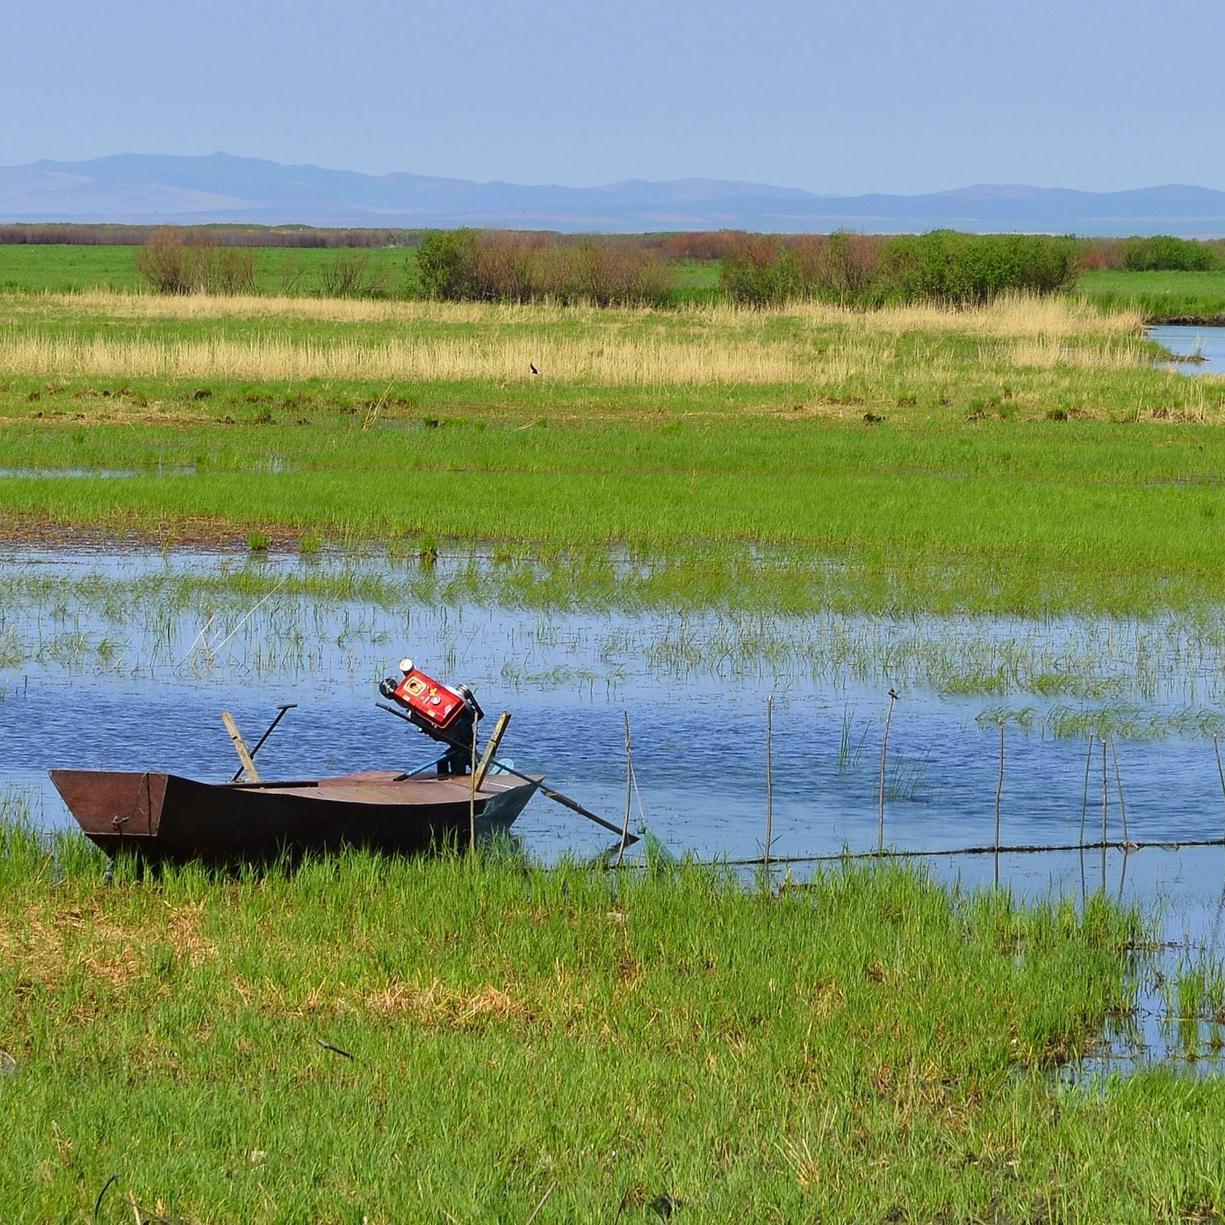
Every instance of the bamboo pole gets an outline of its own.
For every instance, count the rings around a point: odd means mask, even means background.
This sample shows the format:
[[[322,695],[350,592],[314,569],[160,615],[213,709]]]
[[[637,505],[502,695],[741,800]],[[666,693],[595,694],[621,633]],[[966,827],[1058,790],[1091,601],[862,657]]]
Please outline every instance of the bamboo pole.
[[[999,765],[995,803],[995,845],[994,882],[997,889],[999,884],[999,851],[1001,836],[1001,805],[1005,766],[1005,724],[1001,718],[999,729]]]
[[[888,740],[894,704],[898,698],[895,689],[891,688],[888,692],[889,703],[886,722],[883,735],[880,764],[878,807],[878,853],[883,853],[885,819],[885,792],[887,753]]]
[[[623,854],[627,844],[629,823],[631,818],[631,804],[634,780],[632,753],[632,745],[629,719],[627,711],[623,711],[625,749],[626,753],[626,797],[624,819],[620,842],[618,848],[615,866],[620,867],[622,862]]]
[[[1085,841],[1087,814],[1088,783],[1092,760],[1092,754],[1095,737],[1091,732],[1089,740],[1087,753],[1082,796],[1082,809],[1080,823],[1079,843],[1083,845]]]
[[[1101,854],[1102,892],[1105,893],[1106,881],[1106,870],[1107,852],[1106,845],[1108,833],[1108,788],[1106,742],[1106,738],[1104,735],[1101,739],[1102,791],[1102,834],[1101,839],[1102,849]]]
[[[772,720],[773,694],[766,699],[766,734],[765,757],[766,807],[765,842],[763,860],[768,886],[770,855],[772,836],[773,797],[772,782]]]
[[[477,785],[477,770],[475,766],[477,743],[477,719],[473,717],[471,738],[470,767],[470,793],[469,797],[470,817],[470,851],[475,851],[476,843],[476,827],[475,804]]]
[[[1122,839],[1125,846],[1130,843],[1127,816],[1116,743],[1113,736],[1110,741],[1117,793],[1120,809],[1122,828]]]
[[[1222,762],[1219,745],[1219,737],[1214,734],[1213,739],[1214,749],[1222,791],[1223,800],[1225,800],[1225,770],[1222,766]]]

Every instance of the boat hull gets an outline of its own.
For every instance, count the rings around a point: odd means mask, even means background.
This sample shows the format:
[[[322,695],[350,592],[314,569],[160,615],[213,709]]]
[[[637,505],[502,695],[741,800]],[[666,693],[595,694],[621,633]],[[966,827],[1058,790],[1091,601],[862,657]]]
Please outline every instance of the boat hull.
[[[263,784],[211,784],[161,772],[50,770],[51,779],[86,836],[111,857],[125,851],[149,860],[218,862],[264,860],[359,847],[393,853],[419,852],[467,843],[473,809],[479,837],[510,828],[541,782],[490,775],[472,800],[469,778],[405,778],[392,772],[368,772],[325,779]]]

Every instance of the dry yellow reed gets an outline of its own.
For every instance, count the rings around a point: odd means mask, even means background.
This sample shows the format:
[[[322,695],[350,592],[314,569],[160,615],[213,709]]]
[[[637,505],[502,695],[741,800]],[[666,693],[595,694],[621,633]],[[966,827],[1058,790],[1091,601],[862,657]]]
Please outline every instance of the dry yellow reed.
[[[0,335],[0,371],[11,374],[276,380],[337,379],[392,381],[450,381],[474,379],[508,382],[532,380],[532,364],[553,380],[601,385],[633,386],[794,382],[813,373],[796,355],[780,347],[729,346],[718,341],[671,342],[610,337],[575,340],[541,334],[455,338],[394,339],[384,342],[351,340],[298,342],[271,335],[163,340],[143,338],[65,337],[15,331]],[[845,368],[846,357],[838,353],[824,368]]]
[[[674,328],[678,319],[699,326],[713,325],[733,330],[759,331],[764,321],[778,317],[802,320],[817,326],[836,326],[863,333],[954,332],[1012,338],[1040,336],[1139,336],[1143,330],[1143,316],[1135,309],[1105,314],[1077,300],[1059,297],[1005,296],[988,305],[958,310],[932,304],[892,306],[866,312],[823,303],[798,303],[764,312],[728,304],[699,304],[664,313],[645,308],[611,310],[543,304],[462,303],[260,296],[174,295],[88,290],[74,293],[8,296],[1,300],[7,314],[13,307],[42,305],[116,317],[162,319],[279,318],[343,322],[417,322],[442,324],[505,323],[534,324],[598,322],[605,326],[659,319],[661,326]]]

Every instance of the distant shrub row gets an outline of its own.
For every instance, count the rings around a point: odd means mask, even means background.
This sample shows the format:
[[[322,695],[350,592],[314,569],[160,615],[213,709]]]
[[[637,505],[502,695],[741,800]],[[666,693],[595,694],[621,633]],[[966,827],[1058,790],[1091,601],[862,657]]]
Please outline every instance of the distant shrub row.
[[[735,232],[618,236],[464,229],[412,235],[418,241],[416,261],[406,260],[404,277],[370,249],[380,243],[339,249],[314,271],[314,291],[335,297],[424,297],[460,301],[588,303],[601,306],[656,305],[717,297],[757,307],[809,298],[867,308],[889,302],[928,301],[982,303],[1009,292],[1048,294],[1070,290],[1082,268],[1200,271],[1225,266],[1225,245],[1166,236],[1105,240],[1026,235],[977,235],[945,230],[914,236],[874,236],[851,233],[787,236]],[[149,231],[135,258],[138,274],[147,287],[162,293],[256,293],[256,254],[249,231],[234,232],[221,227],[163,227]],[[293,293],[304,271],[298,258],[290,254],[282,271],[281,293]],[[346,231],[314,231],[330,241],[292,245],[329,245]],[[685,261],[705,263],[711,272],[687,268]],[[259,231],[259,245],[268,245],[269,231]],[[43,227],[36,241],[41,241],[56,227]],[[719,283],[708,280],[717,262]]]
[[[257,292],[255,248],[220,245],[213,230],[206,228],[187,229],[165,226],[152,232],[147,242],[136,250],[135,266],[143,285],[156,292],[170,294],[204,293],[221,294],[251,294]],[[344,250],[319,270],[320,290],[324,296],[382,298],[393,294],[388,264],[373,258],[369,249]],[[293,259],[282,270],[282,292],[292,292],[301,269]]]
[[[723,258],[720,284],[730,300],[759,307],[804,298],[862,306],[921,300],[964,304],[986,302],[1006,291],[1045,294],[1063,291],[1074,285],[1080,266],[1076,241],[1042,236],[966,234],[952,231],[936,231],[918,236],[881,237],[844,233],[793,238],[742,235]]]
[[[422,241],[425,231],[399,228],[317,227],[303,225],[263,226],[236,223],[191,227],[192,233],[206,234],[211,245],[220,247],[293,248],[350,248],[357,249],[415,247]],[[1084,269],[1200,271],[1225,268],[1225,239],[1199,240],[1160,235],[1143,237],[1075,239]],[[751,235],[741,231],[724,230],[645,234],[620,237],[562,235],[554,232],[499,232],[502,236],[533,244],[572,246],[583,242],[629,244],[656,253],[665,261],[719,261],[742,248]],[[146,245],[160,227],[103,223],[15,223],[0,225],[0,245],[46,244],[69,245]],[[819,243],[833,237],[814,235],[776,238],[787,245],[813,241]],[[888,238],[875,236],[865,238],[869,243],[884,244]]]
[[[479,300],[520,303],[542,300],[564,303],[585,302],[600,306],[625,305],[662,305],[671,295],[673,278],[661,253],[633,240],[610,238],[565,239],[554,234],[465,230],[433,232],[425,237],[416,251],[420,289],[427,297],[455,301]]]
[[[1082,245],[1082,260],[1084,268],[1135,271],[1204,271],[1225,268],[1225,244],[1219,240],[1200,241],[1165,235],[1102,240],[1083,240]]]

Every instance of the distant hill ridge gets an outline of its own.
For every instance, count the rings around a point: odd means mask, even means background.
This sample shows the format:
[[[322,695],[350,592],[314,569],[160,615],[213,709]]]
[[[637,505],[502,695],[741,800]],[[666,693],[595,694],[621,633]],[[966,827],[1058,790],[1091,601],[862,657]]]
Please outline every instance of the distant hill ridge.
[[[945,227],[974,231],[1052,232],[1103,235],[1167,233],[1201,237],[1225,237],[1225,192],[1196,186],[1166,185],[1108,193],[1017,185],[980,185],[917,195],[822,196],[799,189],[744,182],[697,178],[660,182],[630,180],[593,187],[476,182],[403,173],[372,175],[308,165],[294,166],[218,153],[206,156],[119,155],[77,162],[41,161],[0,169],[0,220],[200,224],[209,222],[416,227],[477,226],[600,232],[733,229],[786,232],[826,231],[842,227],[868,232],[913,232]]]

